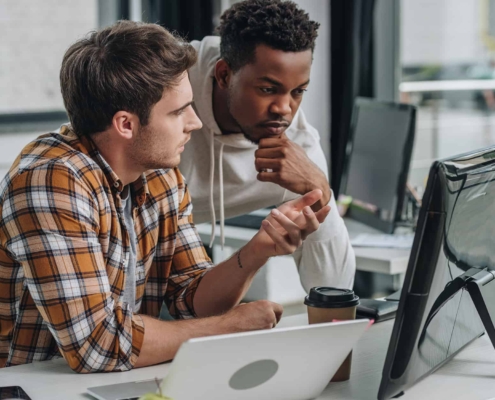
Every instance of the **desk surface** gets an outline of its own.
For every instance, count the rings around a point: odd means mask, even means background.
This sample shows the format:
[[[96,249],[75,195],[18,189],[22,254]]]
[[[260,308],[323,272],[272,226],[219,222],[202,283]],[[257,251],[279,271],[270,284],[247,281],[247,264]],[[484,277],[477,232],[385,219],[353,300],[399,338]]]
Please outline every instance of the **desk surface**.
[[[128,372],[100,374],[79,375],[71,371],[63,359],[55,360],[8,368],[0,370],[0,386],[20,385],[35,400],[93,399],[85,393],[87,387],[151,379],[155,377],[161,378],[168,373],[169,364],[137,369]],[[486,335],[471,344],[449,363],[406,392],[401,400],[423,399],[448,400],[487,400],[495,397],[495,351]],[[337,399],[352,400],[376,399],[384,360],[392,327],[394,321],[387,321],[375,325],[369,329],[358,343],[354,351],[351,381],[330,384],[318,399],[323,400]],[[279,326],[292,326],[307,323],[307,315],[296,315],[282,320]]]

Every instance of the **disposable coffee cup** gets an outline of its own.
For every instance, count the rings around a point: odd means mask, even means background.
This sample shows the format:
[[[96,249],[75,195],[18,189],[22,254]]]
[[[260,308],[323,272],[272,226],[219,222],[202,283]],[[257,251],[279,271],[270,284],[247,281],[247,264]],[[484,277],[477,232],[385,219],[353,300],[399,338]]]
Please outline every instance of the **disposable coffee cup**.
[[[313,324],[329,322],[336,320],[354,320],[356,317],[356,308],[359,303],[359,297],[355,294],[353,290],[328,287],[313,287],[304,302],[307,306],[309,324]],[[331,382],[337,382],[349,380],[350,376],[352,356],[352,351],[339,368],[331,380]]]

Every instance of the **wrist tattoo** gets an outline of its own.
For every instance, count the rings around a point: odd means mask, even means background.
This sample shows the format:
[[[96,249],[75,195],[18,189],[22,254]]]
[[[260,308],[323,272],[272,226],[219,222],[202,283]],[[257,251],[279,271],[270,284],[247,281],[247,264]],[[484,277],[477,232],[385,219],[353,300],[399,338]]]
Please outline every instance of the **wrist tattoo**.
[[[237,255],[237,260],[238,266],[239,268],[243,268],[240,258],[240,255],[242,248],[238,250]]]

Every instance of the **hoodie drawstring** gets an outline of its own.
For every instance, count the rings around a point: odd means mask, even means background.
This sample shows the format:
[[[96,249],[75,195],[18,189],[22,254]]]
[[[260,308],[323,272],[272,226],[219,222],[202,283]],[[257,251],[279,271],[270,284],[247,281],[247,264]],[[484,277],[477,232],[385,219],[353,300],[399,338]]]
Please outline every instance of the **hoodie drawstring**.
[[[216,220],[214,202],[214,174],[215,168],[214,145],[214,132],[215,131],[211,130],[210,153],[210,204],[211,226],[212,224],[210,242],[209,247],[212,248],[215,238],[215,234]]]
[[[211,136],[210,147],[210,205],[211,223],[212,227],[209,248],[213,246],[215,238],[216,218],[214,202],[214,185],[215,165],[214,142],[215,142],[214,131],[210,131]],[[220,225],[221,245],[223,251],[225,242],[224,231],[225,220],[224,215],[224,201],[223,178],[223,155],[224,143],[221,143],[219,158],[219,166],[220,200]]]
[[[224,212],[224,204],[223,171],[223,157],[224,143],[221,143],[219,157],[219,178],[220,200],[220,229],[221,241],[221,245],[222,251],[224,248],[225,241],[224,232],[225,221]]]

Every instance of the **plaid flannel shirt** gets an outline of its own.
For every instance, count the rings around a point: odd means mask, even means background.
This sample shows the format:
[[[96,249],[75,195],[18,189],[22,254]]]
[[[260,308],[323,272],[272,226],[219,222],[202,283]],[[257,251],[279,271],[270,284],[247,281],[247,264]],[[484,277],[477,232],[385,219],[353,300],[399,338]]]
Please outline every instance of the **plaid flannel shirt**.
[[[192,221],[192,207],[188,190],[178,169],[148,171],[133,183],[133,214],[137,239],[136,282],[136,305],[140,305],[140,313],[133,313],[133,307],[123,302],[127,263],[130,251],[129,235],[126,230],[120,196],[123,185],[88,138],[80,138],[66,125],[59,132],[43,135],[25,147],[0,185],[0,367],[23,364],[63,356],[75,372],[122,371],[131,369],[138,358],[143,341],[145,328],[140,314],[158,317],[163,300],[175,318],[194,318],[193,298],[199,283],[211,264]]]

